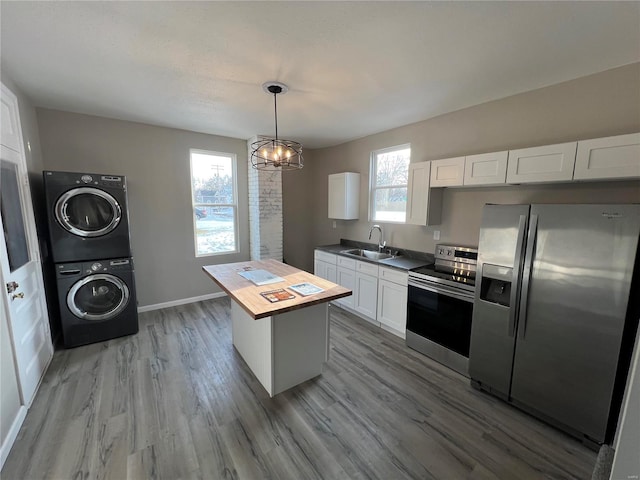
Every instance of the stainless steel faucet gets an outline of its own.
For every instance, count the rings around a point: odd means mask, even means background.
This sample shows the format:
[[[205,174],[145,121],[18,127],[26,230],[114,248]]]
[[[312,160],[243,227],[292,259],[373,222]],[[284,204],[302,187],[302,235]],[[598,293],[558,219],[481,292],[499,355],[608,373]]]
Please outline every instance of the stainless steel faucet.
[[[379,245],[378,243],[379,252],[381,252],[386,245],[386,241],[384,241],[382,227],[376,224],[371,227],[371,228],[369,232],[369,240],[371,240],[372,233],[374,229],[378,229],[380,234],[379,239]]]

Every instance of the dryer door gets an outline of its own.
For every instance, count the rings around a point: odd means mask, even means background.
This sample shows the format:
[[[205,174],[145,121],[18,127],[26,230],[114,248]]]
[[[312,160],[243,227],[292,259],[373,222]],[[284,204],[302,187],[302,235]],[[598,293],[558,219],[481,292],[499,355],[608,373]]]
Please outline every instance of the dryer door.
[[[78,187],[70,190],[61,195],[56,202],[54,210],[57,222],[66,230],[75,235],[82,237],[95,237],[107,234],[114,230],[122,219],[122,209],[116,199],[108,193],[100,189],[89,187]]]
[[[126,284],[119,278],[110,274],[97,274],[87,276],[73,285],[67,295],[67,305],[69,309],[76,317],[87,320],[101,321],[110,319],[116,316],[124,310],[129,302],[130,292]]]

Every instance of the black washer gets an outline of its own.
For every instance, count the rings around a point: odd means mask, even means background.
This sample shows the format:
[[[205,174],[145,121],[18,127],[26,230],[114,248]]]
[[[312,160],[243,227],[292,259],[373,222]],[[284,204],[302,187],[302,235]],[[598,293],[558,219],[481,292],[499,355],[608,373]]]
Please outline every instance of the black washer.
[[[98,342],[138,332],[138,323],[133,264],[131,258],[120,258],[60,264],[56,265],[56,278],[64,347],[71,347]]]

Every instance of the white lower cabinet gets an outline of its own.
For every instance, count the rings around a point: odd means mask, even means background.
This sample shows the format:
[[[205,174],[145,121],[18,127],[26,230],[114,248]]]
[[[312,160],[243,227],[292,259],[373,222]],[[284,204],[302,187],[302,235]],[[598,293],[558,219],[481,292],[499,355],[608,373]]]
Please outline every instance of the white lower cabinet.
[[[337,284],[337,272],[336,261],[337,263],[336,255],[315,249],[314,254],[314,274],[320,277]]]
[[[369,263],[357,261],[356,264],[355,281],[354,298],[354,309],[363,316],[370,321],[377,322],[377,305],[378,283],[378,266]]]
[[[350,296],[341,298],[335,301],[336,304],[353,309],[355,305],[354,301],[355,291],[355,270],[356,262],[354,259],[341,256],[337,256],[337,276],[336,283],[351,290],[354,293]]]
[[[356,284],[355,271],[351,268],[341,267],[337,267],[337,279],[335,283],[351,290],[352,290],[353,294],[352,295],[335,300],[334,303],[343,306],[353,309],[354,308],[355,288]]]
[[[407,291],[408,272],[346,257],[316,250],[314,254],[314,274],[347,288],[354,293],[350,296],[341,298],[332,302],[338,306],[343,307],[362,318],[398,336],[405,337],[406,325]]]
[[[407,295],[408,289],[407,284],[408,280],[408,276],[407,272],[400,271],[393,269],[380,267],[379,272],[377,303],[377,319],[380,323],[381,327],[391,332],[404,338],[406,333]]]

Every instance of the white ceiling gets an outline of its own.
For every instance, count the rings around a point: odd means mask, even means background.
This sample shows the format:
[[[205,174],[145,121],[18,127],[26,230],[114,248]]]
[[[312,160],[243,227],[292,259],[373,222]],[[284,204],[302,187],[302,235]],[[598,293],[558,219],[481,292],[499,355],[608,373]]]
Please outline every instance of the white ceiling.
[[[336,144],[481,103],[640,61],[640,2],[124,2],[107,1],[59,2],[4,2],[0,3],[2,68],[38,106],[240,138],[261,134],[273,135],[273,99],[260,88],[263,82],[273,80],[286,83],[291,90],[278,99],[279,136],[303,142],[304,147],[317,148]]]

